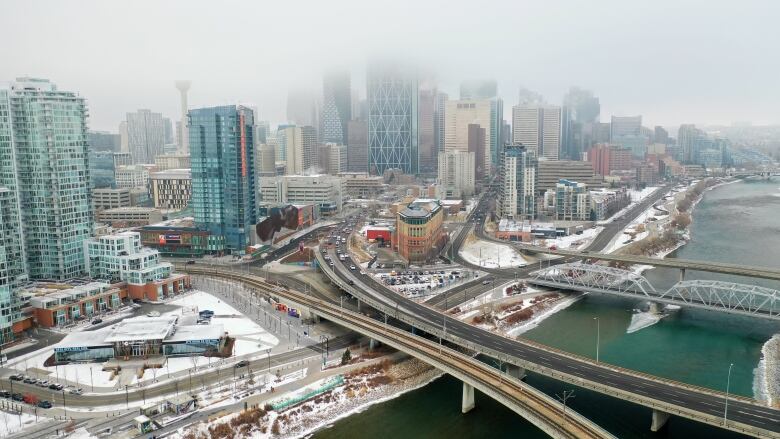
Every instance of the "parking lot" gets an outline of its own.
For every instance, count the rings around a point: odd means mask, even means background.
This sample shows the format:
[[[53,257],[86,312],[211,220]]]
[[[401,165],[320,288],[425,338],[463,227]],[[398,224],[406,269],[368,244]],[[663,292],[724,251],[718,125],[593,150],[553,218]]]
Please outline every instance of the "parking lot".
[[[470,270],[407,270],[405,271],[393,271],[389,273],[381,273],[373,275],[377,278],[385,285],[397,292],[411,298],[424,298],[429,295],[440,294],[443,290],[469,279],[471,279],[475,276]]]

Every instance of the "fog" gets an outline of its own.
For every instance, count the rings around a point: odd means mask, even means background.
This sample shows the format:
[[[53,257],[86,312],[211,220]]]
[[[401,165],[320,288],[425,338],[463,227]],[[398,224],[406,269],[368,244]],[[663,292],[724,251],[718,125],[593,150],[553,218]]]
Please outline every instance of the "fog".
[[[29,1],[3,0],[0,10],[0,82],[26,75],[49,78],[62,89],[77,91],[89,100],[90,129],[115,131],[126,112],[146,107],[178,120],[178,95],[172,81],[191,78],[190,107],[241,102],[256,105],[262,119],[284,123],[287,91],[294,88],[321,89],[323,71],[332,67],[350,70],[354,89],[364,96],[366,62],[376,57],[403,59],[436,78],[440,88],[457,98],[460,80],[474,78],[496,78],[507,111],[515,104],[520,86],[542,93],[548,102],[558,103],[569,86],[576,85],[593,90],[602,102],[601,116],[642,114],[645,126],[742,122],[780,123],[780,85],[779,81],[780,1],[646,1],[550,2],[513,0],[469,2],[405,0],[383,2],[359,1]]]

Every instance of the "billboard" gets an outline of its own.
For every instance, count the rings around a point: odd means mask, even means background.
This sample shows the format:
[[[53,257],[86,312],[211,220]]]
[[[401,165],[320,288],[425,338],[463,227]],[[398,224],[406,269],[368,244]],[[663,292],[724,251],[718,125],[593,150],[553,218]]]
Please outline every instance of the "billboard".
[[[279,207],[274,207],[269,210],[268,215],[265,219],[256,225],[256,233],[261,243],[271,244],[275,235],[282,231],[290,232],[298,229],[300,223],[299,218],[299,211],[297,207],[290,205]]]
[[[175,234],[161,234],[159,235],[158,236],[158,243],[162,245],[169,244],[180,244],[181,242],[181,235]]]

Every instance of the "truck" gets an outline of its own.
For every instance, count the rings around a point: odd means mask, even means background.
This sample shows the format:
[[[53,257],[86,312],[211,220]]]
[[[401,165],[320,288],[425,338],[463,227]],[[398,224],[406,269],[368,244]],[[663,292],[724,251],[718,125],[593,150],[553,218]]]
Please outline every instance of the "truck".
[[[293,308],[289,308],[288,312],[288,316],[298,318],[300,317],[300,315],[297,309]]]

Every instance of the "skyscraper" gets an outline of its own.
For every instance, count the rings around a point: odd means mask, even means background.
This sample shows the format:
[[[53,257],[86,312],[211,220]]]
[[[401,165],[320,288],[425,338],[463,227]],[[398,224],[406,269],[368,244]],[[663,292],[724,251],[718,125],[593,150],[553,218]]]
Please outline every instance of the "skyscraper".
[[[303,89],[294,89],[288,91],[287,104],[287,118],[289,123],[301,126],[318,126],[317,119],[317,110],[315,93],[309,90]]]
[[[321,117],[321,139],[323,143],[334,143],[342,145],[347,145],[347,136],[348,122],[352,119],[351,108],[352,104],[351,99],[350,76],[348,72],[344,71],[330,72],[325,75],[323,79],[323,105]]]
[[[446,123],[445,119],[446,107],[446,103],[448,100],[448,95],[438,90],[436,94],[434,127],[434,140],[437,153],[443,152],[445,145],[445,129]]]
[[[417,174],[419,170],[418,131],[418,90],[416,74],[401,66],[386,63],[369,65],[367,80],[368,116],[369,171],[375,174],[382,175],[386,169],[397,168],[408,174]]]
[[[188,80],[177,80],[175,84],[180,93],[180,101],[181,119],[178,124],[178,139],[180,152],[185,154],[189,153],[188,131],[186,122],[188,118],[187,116],[188,108],[188,92],[192,82]]]
[[[538,170],[538,162],[534,153],[522,145],[507,145],[504,149],[499,169],[500,182],[497,203],[497,210],[502,218],[521,220],[531,220],[535,218],[536,212],[536,186]]]
[[[435,141],[436,98],[436,88],[431,86],[420,87],[418,109],[419,107],[419,167],[421,173],[431,173],[437,170],[438,153]]]
[[[251,232],[257,221],[257,208],[255,188],[254,115],[251,109],[241,106],[222,106],[208,108],[194,109],[189,112],[189,136],[192,172],[192,202],[196,225],[207,229],[211,232],[209,247],[213,251],[225,250],[234,254],[243,254],[250,241]]]
[[[93,227],[86,119],[87,112],[84,99],[71,92],[59,91],[48,79],[20,78],[15,82],[0,90],[0,106],[8,110],[0,113],[10,127],[10,135],[4,135],[0,126],[0,154],[2,174],[0,184],[10,190],[3,197],[3,208],[20,210],[25,255],[30,278],[63,280],[81,276],[85,271],[83,242],[92,235]],[[2,246],[11,247],[9,255],[20,255],[12,238],[4,233]],[[13,212],[7,210],[3,215],[9,223],[2,226],[15,229]],[[11,272],[18,272],[18,264],[14,263]]]
[[[159,113],[154,113],[147,109],[143,109],[133,113],[127,113],[127,122],[128,142],[129,150],[133,158],[133,163],[140,164],[147,164],[154,163],[155,156],[163,154],[165,134],[162,115]]]
[[[611,128],[610,135],[612,141],[618,140],[620,137],[627,136],[638,136],[641,134],[642,122],[641,114],[640,116],[611,116]]]
[[[678,130],[677,142],[682,151],[682,159],[685,164],[693,164],[697,155],[695,149],[697,139],[700,135],[700,130],[693,124],[681,124]]]
[[[552,160],[558,160],[561,146],[562,126],[562,107],[543,105],[519,105],[513,107],[512,142],[516,144],[521,144],[539,157],[545,157]]]
[[[349,172],[368,172],[368,135],[367,122],[363,121],[354,120],[349,122],[348,129],[347,159],[348,163],[347,168]]]
[[[579,88],[580,87],[571,87],[564,97],[564,106],[568,107],[571,113],[571,120],[583,123],[592,123],[599,121],[600,107],[599,98],[594,96],[592,91]]]
[[[460,151],[465,152],[469,151],[469,125],[477,125],[484,129],[483,145],[477,145],[477,149],[472,150],[475,154],[475,160],[480,160],[474,164],[480,170],[476,173],[481,175],[488,174],[492,166],[492,157],[493,133],[491,129],[492,117],[492,101],[484,99],[482,100],[455,100],[446,102],[445,117],[445,151]]]
[[[277,132],[277,147],[284,152],[284,160],[286,164],[286,173],[289,175],[301,175],[315,164],[316,130],[310,126],[283,126]]]

